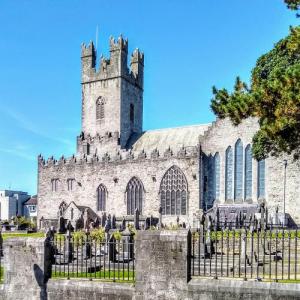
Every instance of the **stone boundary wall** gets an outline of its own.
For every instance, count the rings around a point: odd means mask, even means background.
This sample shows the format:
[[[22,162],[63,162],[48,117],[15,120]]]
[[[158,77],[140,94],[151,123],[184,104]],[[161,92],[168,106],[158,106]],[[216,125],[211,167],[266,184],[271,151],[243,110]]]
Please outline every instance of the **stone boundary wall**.
[[[48,300],[73,300],[77,299],[84,300],[98,299],[105,300],[129,300],[134,299],[134,295],[135,289],[132,284],[122,283],[105,282],[82,280],[64,280],[50,279],[47,284],[47,292]]]
[[[136,261],[136,284],[132,284],[79,279],[66,280],[58,279],[47,279],[50,258],[48,245],[43,238],[13,238],[4,242],[4,270],[5,276],[4,285],[0,286],[0,299],[29,300],[55,300],[62,299],[71,300],[75,299],[86,300],[96,299],[109,300],[150,300],[154,299],[165,300],[219,300],[227,299],[238,300],[242,299],[253,300],[293,300],[300,299],[300,284],[292,283],[285,283],[246,281],[231,279],[194,278],[190,280],[189,271],[189,260],[188,231],[184,230],[177,231],[139,231],[135,239]]]

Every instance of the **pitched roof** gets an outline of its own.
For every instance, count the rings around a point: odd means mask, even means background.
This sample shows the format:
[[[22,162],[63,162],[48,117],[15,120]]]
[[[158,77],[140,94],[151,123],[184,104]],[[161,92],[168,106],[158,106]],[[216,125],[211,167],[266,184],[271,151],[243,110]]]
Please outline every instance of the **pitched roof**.
[[[203,135],[206,130],[208,129],[211,124],[205,124],[188,126],[171,128],[145,131],[141,136],[136,136],[128,143],[134,152],[140,152],[144,150],[146,152],[150,152],[156,149],[161,153],[162,153],[170,147],[172,151],[179,151],[183,147],[196,147],[199,143],[199,136]]]
[[[33,196],[30,198],[25,202],[24,201],[24,205],[37,205],[37,196],[35,196],[37,195]]]

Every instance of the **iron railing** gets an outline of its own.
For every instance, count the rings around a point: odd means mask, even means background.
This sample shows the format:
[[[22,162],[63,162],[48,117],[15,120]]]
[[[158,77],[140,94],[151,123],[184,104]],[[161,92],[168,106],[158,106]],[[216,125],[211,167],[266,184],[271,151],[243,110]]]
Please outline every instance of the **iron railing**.
[[[202,227],[200,230],[195,231],[191,236],[191,276],[200,276],[218,278],[222,277],[241,278],[245,280],[250,279],[274,281],[295,281],[300,280],[300,241],[300,229],[272,228],[272,225],[267,229],[261,229],[248,227],[237,229],[221,229],[213,225],[209,228]]]
[[[134,242],[132,237],[122,238],[120,241],[113,238],[102,240],[92,239],[88,233],[83,236],[79,237],[67,235],[56,235],[53,240],[54,257],[52,267],[52,277],[63,278],[76,278],[101,279],[110,281],[127,282],[133,282],[135,279],[135,269]]]

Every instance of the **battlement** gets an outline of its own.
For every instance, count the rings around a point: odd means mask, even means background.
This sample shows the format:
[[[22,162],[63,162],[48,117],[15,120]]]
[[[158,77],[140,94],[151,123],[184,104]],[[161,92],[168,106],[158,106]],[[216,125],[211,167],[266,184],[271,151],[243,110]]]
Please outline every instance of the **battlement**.
[[[143,89],[143,80],[144,72],[143,74],[144,62],[144,54],[137,49],[132,52],[129,69],[127,61],[128,51],[128,40],[121,36],[116,40],[111,36],[109,40],[110,50],[110,57],[106,58],[102,55],[100,55],[99,67],[97,70],[96,67],[97,55],[96,50],[92,41],[88,45],[82,44],[81,49],[82,73],[82,84],[86,83],[105,80],[120,77],[125,78],[125,79],[141,89]]]
[[[69,158],[61,157],[60,159],[56,159],[52,156],[46,160],[40,155],[38,158],[39,166],[44,168],[51,167],[66,165],[98,164],[123,163],[129,160],[137,162],[144,160],[151,160],[168,159],[171,157],[179,159],[192,158],[196,158],[199,154],[199,150],[196,146],[194,147],[182,147],[179,151],[175,152],[168,146],[165,151],[161,155],[157,149],[147,152],[143,150],[138,153],[134,152],[131,150],[117,150],[112,153],[106,152],[102,155],[97,155],[96,153],[88,155],[82,153],[76,156],[74,155]]]
[[[128,39],[124,39],[121,34],[117,41],[116,41],[114,37],[111,36],[110,39],[110,52],[117,51],[126,51],[124,52],[128,53]]]

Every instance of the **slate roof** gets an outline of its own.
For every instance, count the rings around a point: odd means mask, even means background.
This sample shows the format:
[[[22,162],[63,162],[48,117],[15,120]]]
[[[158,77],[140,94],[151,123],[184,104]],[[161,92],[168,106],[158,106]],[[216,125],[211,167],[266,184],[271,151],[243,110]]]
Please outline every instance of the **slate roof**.
[[[37,196],[33,196],[30,198],[25,202],[24,201],[24,205],[37,205]]]
[[[170,147],[172,151],[179,151],[183,147],[196,147],[199,143],[199,136],[203,135],[206,130],[208,129],[211,124],[205,124],[188,126],[171,128],[154,130],[145,131],[142,135],[133,137],[129,142],[129,146],[133,151],[138,153],[142,151],[148,152],[152,151],[156,149],[161,153],[165,151]]]

